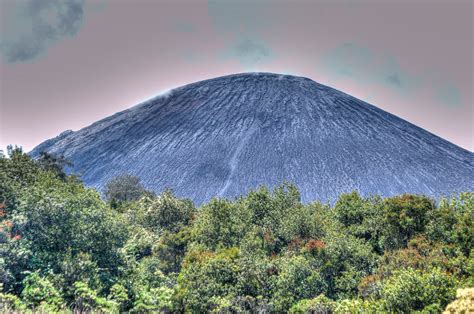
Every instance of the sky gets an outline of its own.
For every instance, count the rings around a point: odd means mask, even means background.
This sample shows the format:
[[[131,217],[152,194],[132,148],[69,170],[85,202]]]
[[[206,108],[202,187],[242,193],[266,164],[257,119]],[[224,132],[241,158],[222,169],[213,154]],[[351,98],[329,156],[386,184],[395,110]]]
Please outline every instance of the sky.
[[[474,1],[468,0],[268,0],[252,1],[208,0],[1,0],[0,55],[0,150],[11,144],[21,145],[26,151],[68,129],[78,130],[100,119],[130,107],[175,87],[201,80],[241,72],[273,72],[307,77],[345,92],[398,116],[470,151],[474,151],[473,32]]]

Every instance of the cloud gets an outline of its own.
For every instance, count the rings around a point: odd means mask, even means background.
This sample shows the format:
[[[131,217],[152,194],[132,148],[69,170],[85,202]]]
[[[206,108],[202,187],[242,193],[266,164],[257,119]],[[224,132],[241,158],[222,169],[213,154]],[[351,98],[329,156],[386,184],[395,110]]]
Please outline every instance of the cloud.
[[[321,69],[334,79],[348,77],[364,81],[369,80],[375,70],[376,69],[371,69],[374,57],[369,49],[350,43],[345,43],[329,51],[322,59]]]
[[[439,102],[440,103],[444,105],[456,107],[460,105],[461,105],[461,95],[460,91],[457,87],[450,83],[447,84],[443,86],[440,86],[436,94],[436,97]]]
[[[395,73],[387,76],[387,82],[391,85],[393,85],[401,87],[402,85],[402,83],[400,78],[397,73],[396,75]]]
[[[182,59],[186,62],[190,64],[199,63],[205,61],[205,56],[197,52],[193,51],[185,51],[180,54],[180,55]]]
[[[272,51],[263,41],[255,39],[248,38],[244,38],[232,45],[224,54],[225,57],[230,58],[237,59],[242,66],[247,70],[256,70],[259,66],[264,64],[270,61],[274,57],[274,53]]]
[[[0,45],[0,50],[3,55],[5,60],[10,63],[21,62],[32,60],[46,52],[52,45],[62,39],[76,35],[83,23],[85,0],[27,0],[25,1],[7,1],[2,4],[2,31]]]
[[[187,22],[179,22],[174,24],[173,30],[180,33],[194,33],[196,32],[196,28],[194,24]]]
[[[246,0],[237,1],[233,0],[208,0],[208,11],[210,16],[213,20],[216,30],[223,33],[254,33],[258,31],[269,24],[271,20],[267,15],[271,7],[271,2],[262,0],[258,1]]]
[[[403,70],[394,57],[376,53],[372,49],[353,43],[345,43],[336,47],[323,56],[322,61],[319,67],[322,71],[332,79],[349,78],[364,84],[377,84],[386,86],[397,92],[404,94],[409,93],[421,83],[419,78]]]
[[[421,86],[422,78],[406,71],[401,67],[394,57],[387,56],[382,59],[379,70],[380,71],[376,72],[374,80],[383,84],[395,91],[401,94],[409,94],[414,91]]]
[[[271,13],[271,2],[266,0],[254,1],[244,0],[240,1],[224,0],[208,0],[208,12],[213,21],[215,32],[221,36],[226,44],[224,50],[218,53],[228,59],[236,59],[246,71],[256,71],[259,67],[275,58],[275,54],[270,46],[260,38],[270,28],[272,19],[267,15]]]
[[[461,105],[461,94],[459,89],[441,74],[434,71],[430,71],[420,75],[416,75],[403,69],[394,57],[354,43],[344,43],[331,50],[323,56],[318,68],[331,79],[335,80],[342,79],[351,79],[361,84],[385,86],[401,96],[407,96],[426,88],[433,96],[433,102],[439,104],[450,106],[457,106]]]

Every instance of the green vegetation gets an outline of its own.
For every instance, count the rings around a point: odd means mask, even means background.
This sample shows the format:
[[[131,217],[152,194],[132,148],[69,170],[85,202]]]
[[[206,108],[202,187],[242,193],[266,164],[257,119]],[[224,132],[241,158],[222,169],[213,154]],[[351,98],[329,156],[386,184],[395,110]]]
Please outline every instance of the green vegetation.
[[[333,207],[319,203],[301,204],[298,189],[289,183],[272,190],[262,187],[233,201],[216,198],[198,208],[189,200],[176,198],[168,189],[158,196],[145,190],[136,177],[126,175],[115,178],[106,187],[103,200],[97,191],[85,187],[76,176],[64,174],[63,167],[68,165],[66,159],[44,154],[36,162],[18,149],[11,149],[0,160],[0,311],[41,312],[202,312],[323,313],[440,312],[447,307],[450,313],[471,307],[474,268],[473,245],[474,193],[469,192],[436,201],[420,195],[404,195],[388,198],[360,196],[355,192],[341,196]]]

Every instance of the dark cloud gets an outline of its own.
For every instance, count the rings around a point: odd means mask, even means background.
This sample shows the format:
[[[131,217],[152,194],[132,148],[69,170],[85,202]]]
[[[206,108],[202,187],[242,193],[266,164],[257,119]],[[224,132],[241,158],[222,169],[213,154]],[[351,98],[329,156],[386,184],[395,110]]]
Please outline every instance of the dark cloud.
[[[64,38],[74,36],[82,26],[84,14],[84,0],[29,0],[25,1],[7,1],[2,4],[2,31],[0,45],[0,49],[6,61],[10,63],[27,61],[33,59],[47,51],[48,48],[56,42]]]

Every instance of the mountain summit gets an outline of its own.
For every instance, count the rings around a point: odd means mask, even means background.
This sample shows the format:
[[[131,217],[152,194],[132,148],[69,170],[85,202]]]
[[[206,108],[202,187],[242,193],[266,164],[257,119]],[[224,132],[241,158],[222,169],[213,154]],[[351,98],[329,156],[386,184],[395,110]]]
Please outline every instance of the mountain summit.
[[[340,193],[356,190],[365,195],[374,194],[389,196],[407,192],[425,194],[436,197],[454,192],[474,191],[474,154],[457,146],[395,116],[337,90],[317,83],[307,78],[266,73],[251,73],[226,76],[187,85],[101,120],[76,132],[68,131],[37,146],[30,154],[35,157],[42,151],[64,155],[74,163],[73,172],[81,174],[85,184],[100,188],[111,178],[124,172],[139,176],[146,187],[158,192],[169,186],[179,195],[190,198],[199,204],[215,196],[234,197],[260,185],[274,186],[285,181],[293,182],[299,187],[303,201],[319,200],[333,202]]]

